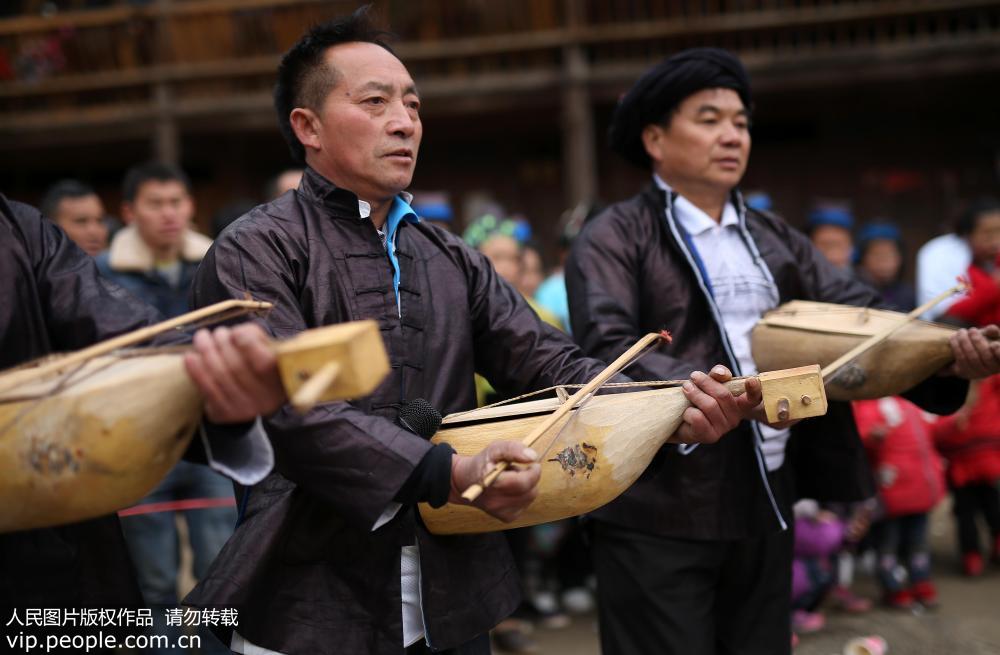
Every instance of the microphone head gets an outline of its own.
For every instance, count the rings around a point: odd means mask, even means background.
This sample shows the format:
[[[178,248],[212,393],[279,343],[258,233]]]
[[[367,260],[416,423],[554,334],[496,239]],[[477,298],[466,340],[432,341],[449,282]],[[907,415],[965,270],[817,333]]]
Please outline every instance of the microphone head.
[[[422,398],[415,398],[402,406],[399,413],[398,421],[404,428],[426,439],[432,437],[438,430],[442,421],[441,414],[426,400]]]

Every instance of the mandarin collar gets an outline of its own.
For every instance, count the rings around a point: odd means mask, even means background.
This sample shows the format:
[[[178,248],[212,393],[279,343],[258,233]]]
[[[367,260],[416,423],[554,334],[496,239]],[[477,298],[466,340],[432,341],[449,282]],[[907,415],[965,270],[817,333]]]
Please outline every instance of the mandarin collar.
[[[332,212],[334,217],[351,218],[358,220],[367,219],[370,215],[371,208],[369,203],[360,199],[351,191],[338,187],[311,167],[307,166],[304,171],[298,190],[302,194],[307,198],[316,202]],[[412,195],[404,191],[397,196],[408,204],[412,199]]]
[[[353,218],[359,220],[368,216],[362,216],[358,198],[354,193],[338,187],[312,168],[307,166],[303,174],[298,190],[302,195],[331,211],[335,217]]]

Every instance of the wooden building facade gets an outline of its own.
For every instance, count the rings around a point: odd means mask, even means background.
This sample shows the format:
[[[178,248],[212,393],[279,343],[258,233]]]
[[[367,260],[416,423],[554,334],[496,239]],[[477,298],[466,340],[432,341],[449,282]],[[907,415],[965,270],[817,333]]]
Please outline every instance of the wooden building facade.
[[[716,45],[737,51],[750,71],[755,93],[754,149],[745,188],[769,191],[776,209],[798,224],[817,199],[848,200],[860,218],[887,217],[903,223],[913,245],[941,229],[964,198],[997,191],[1000,166],[1000,3],[981,0],[376,0],[376,13],[400,37],[395,48],[417,81],[423,99],[425,132],[414,188],[449,191],[459,209],[467,199],[493,195],[507,210],[529,216],[543,245],[552,246],[560,213],[579,202],[616,200],[634,193],[645,177],[608,151],[604,137],[616,99],[647,66],[687,46]],[[240,197],[260,199],[265,180],[290,163],[277,129],[270,96],[278,56],[312,23],[353,10],[359,2],[331,0],[70,0],[55,2],[22,1],[25,13],[0,19],[0,190],[10,196],[35,202],[50,182],[71,175],[95,184],[113,209],[121,176],[128,166],[154,157],[179,162],[193,176],[202,223],[220,206]],[[62,10],[38,16],[30,10],[62,6]]]

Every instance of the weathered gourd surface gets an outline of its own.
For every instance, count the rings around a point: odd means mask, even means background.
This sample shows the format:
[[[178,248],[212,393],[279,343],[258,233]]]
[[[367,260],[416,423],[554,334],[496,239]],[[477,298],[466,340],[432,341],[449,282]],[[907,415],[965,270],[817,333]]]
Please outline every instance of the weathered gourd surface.
[[[551,433],[559,438],[550,447],[551,437],[535,446],[540,455],[544,451],[538,497],[515,522],[504,523],[471,506],[449,504],[437,510],[421,504],[420,513],[431,532],[442,534],[486,532],[537,524],[591,511],[611,501],[637,480],[656,452],[680,424],[683,410],[688,404],[680,388],[597,396],[562,420]],[[443,429],[431,441],[450,443],[459,454],[474,455],[495,440],[519,440],[546,416],[540,415]]]
[[[81,367],[73,366],[72,385],[62,375],[40,382],[30,382],[0,394],[0,499],[0,532],[57,524],[98,516],[140,500],[174,466],[188,446],[200,420],[202,400],[186,374],[181,354],[165,354],[132,358],[97,357]],[[28,368],[8,375],[27,377]]]
[[[754,359],[760,371],[813,364],[826,366],[867,338],[904,320],[906,315],[897,312],[806,301],[791,301],[766,314],[752,332],[752,346]],[[954,360],[948,340],[956,328],[919,320],[914,320],[884,341],[858,357],[827,382],[827,395],[834,400],[853,400],[878,398],[902,393],[923,381]]]
[[[112,352],[99,345],[0,373],[0,532],[63,524],[104,515],[127,507],[144,498],[181,458],[199,427],[203,402],[183,364],[183,349],[116,351],[112,354],[88,356],[94,349]],[[307,330],[291,339],[273,344],[281,379],[293,405],[304,411],[318,402],[360,397],[371,393],[390,369],[376,322],[360,321]],[[197,311],[212,312],[214,307],[228,308],[229,302]],[[311,384],[321,371],[326,371],[318,385]],[[311,385],[308,395],[299,393]]]
[[[421,503],[419,511],[430,532],[438,534],[473,533],[508,529],[548,522],[592,511],[614,500],[640,477],[656,454],[679,427],[689,403],[681,389],[675,386],[661,389],[594,396],[564,417],[534,444],[542,468],[537,497],[517,520],[506,524],[471,506],[448,504],[438,510]],[[497,440],[522,441],[563,402],[554,398],[483,409],[446,417],[440,430],[431,441],[449,443],[459,454],[474,455]],[[759,374],[764,405],[770,420],[800,419],[825,414],[827,403],[818,366]],[[744,393],[746,380],[738,379],[726,383],[733,395]]]

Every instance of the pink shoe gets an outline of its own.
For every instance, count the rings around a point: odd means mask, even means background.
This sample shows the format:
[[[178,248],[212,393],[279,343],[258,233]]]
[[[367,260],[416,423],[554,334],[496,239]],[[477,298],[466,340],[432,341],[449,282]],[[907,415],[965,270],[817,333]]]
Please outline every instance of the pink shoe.
[[[804,610],[794,610],[792,614],[792,629],[795,634],[809,634],[817,632],[825,627],[825,618],[820,612],[808,612]]]
[[[871,600],[854,594],[849,588],[842,586],[837,586],[831,592],[831,598],[836,607],[846,612],[854,614],[858,614],[867,612],[871,609],[873,604]]]

